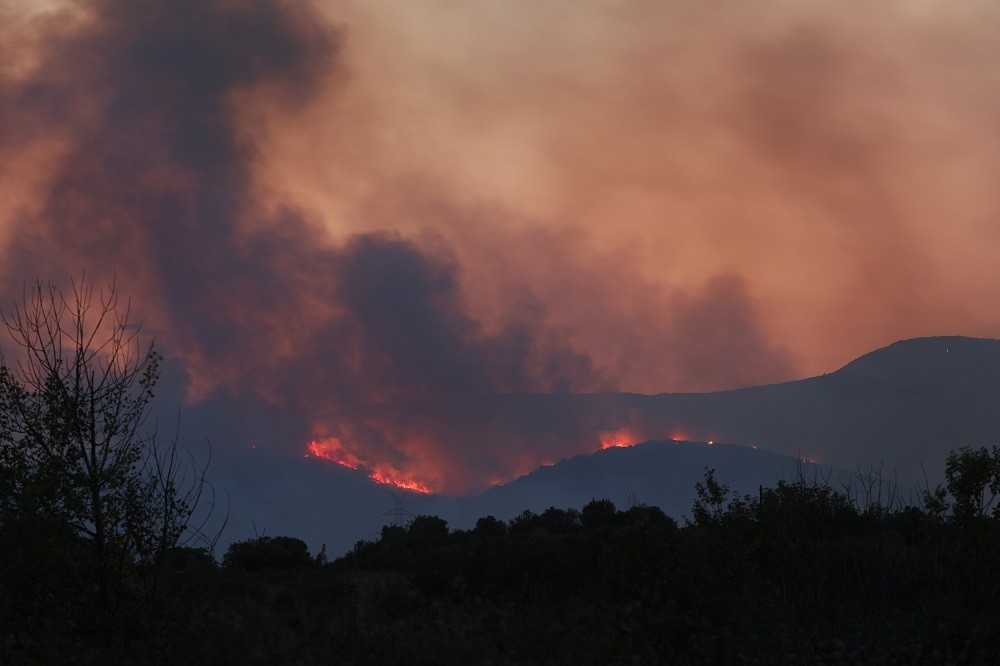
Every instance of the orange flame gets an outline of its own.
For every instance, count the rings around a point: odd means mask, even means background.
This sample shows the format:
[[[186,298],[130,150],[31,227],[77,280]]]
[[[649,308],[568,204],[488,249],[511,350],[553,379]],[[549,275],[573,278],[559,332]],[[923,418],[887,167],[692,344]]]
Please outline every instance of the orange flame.
[[[307,447],[310,452],[317,457],[325,459],[351,469],[358,469],[363,466],[362,461],[354,454],[346,450],[342,443],[338,438],[333,437],[327,439],[310,441]]]
[[[632,446],[637,443],[634,437],[629,432],[621,430],[610,433],[600,433],[601,450],[615,447],[627,447]]]
[[[380,423],[363,423],[355,428],[351,422],[331,428],[324,424],[317,424],[303,450],[307,457],[316,457],[364,473],[374,482],[423,494],[446,492],[468,492],[462,461],[451,460],[437,440],[417,427],[390,428],[383,442],[369,432],[383,427]],[[678,424],[656,425],[643,424],[640,419],[623,419],[617,423],[607,423],[590,431],[590,437],[578,439],[576,445],[589,439],[592,443],[590,451],[630,447],[644,441],[663,437],[665,432],[678,445],[695,440],[698,435]],[[524,447],[515,447],[497,465],[504,467],[502,472],[484,473],[473,488],[478,491],[516,478],[561,459],[560,455]],[[373,436],[380,444],[369,447],[364,443]],[[488,458],[487,453],[480,456],[469,455],[466,461]]]
[[[373,468],[363,460],[353,453],[347,450],[339,438],[331,437],[320,440],[310,441],[307,446],[308,451],[315,456],[348,468],[365,471],[370,479],[378,483],[426,494],[433,492],[429,486],[419,481],[410,474],[405,473],[386,465],[380,465]]]
[[[394,470],[386,469],[382,471],[373,471],[369,474],[369,478],[378,483],[393,486],[397,488],[413,491],[424,494],[428,494],[433,491],[426,485],[415,480],[404,478],[401,473]]]

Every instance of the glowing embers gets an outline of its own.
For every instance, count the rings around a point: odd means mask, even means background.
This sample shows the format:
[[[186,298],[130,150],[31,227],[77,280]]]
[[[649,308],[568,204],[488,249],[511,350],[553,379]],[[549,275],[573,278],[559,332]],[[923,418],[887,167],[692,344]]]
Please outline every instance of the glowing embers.
[[[625,430],[620,430],[609,433],[600,433],[601,449],[621,447],[629,447],[635,445],[637,442],[635,437]]]
[[[395,469],[387,465],[370,465],[346,449],[341,440],[335,437],[331,437],[323,439],[310,441],[307,447],[311,454],[321,458],[351,469],[361,470],[367,474],[369,478],[378,483],[426,494],[433,492],[431,488],[410,475]]]

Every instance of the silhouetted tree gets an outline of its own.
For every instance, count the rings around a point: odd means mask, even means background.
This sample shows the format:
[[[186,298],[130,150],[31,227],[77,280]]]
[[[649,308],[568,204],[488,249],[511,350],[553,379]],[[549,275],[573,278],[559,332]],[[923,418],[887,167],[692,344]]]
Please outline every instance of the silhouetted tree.
[[[413,542],[425,545],[441,543],[447,539],[449,533],[446,521],[436,516],[418,515],[410,523],[408,529],[409,536]]]
[[[616,521],[617,514],[617,510],[612,500],[608,499],[592,499],[588,504],[583,507],[581,514],[581,520],[584,527],[591,529],[613,525]]]
[[[954,499],[952,510],[956,520],[966,520],[989,516],[1000,517],[1000,505],[997,501],[1000,496],[1000,447],[994,446],[992,450],[982,447],[976,449],[966,446],[950,453],[947,458],[946,467],[947,490]]]
[[[554,507],[550,507],[544,511],[538,519],[540,526],[548,532],[554,534],[567,534],[576,531],[581,525],[580,513],[573,509],[568,509],[564,510]]]
[[[479,536],[501,536],[507,534],[507,526],[505,522],[501,521],[494,516],[490,515],[478,519],[475,528],[475,534]]]
[[[290,569],[316,565],[317,561],[309,554],[307,545],[300,539],[284,536],[271,537],[261,536],[256,538],[231,543],[223,558],[223,566],[227,568],[255,571],[266,569]]]
[[[92,287],[80,280],[67,295],[55,287],[39,283],[1,317],[14,344],[13,357],[0,356],[0,518],[0,528],[8,533],[28,525],[48,525],[46,539],[55,539],[63,552],[69,552],[82,578],[75,587],[53,576],[41,580],[47,594],[61,595],[87,607],[90,589],[96,592],[95,618],[106,633],[114,630],[112,619],[126,597],[134,597],[137,590],[153,590],[139,569],[154,569],[185,531],[205,481],[201,469],[183,483],[176,445],[164,445],[145,427],[161,361],[152,344],[141,345],[138,328],[129,321],[129,306],[120,307],[114,283],[96,295]]]

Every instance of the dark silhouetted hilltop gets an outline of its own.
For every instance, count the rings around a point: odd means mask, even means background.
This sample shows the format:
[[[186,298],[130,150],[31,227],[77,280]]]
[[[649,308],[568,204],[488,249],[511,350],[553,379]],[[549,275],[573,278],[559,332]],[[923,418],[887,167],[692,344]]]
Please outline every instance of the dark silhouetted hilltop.
[[[646,442],[630,447],[613,447],[587,455],[580,455],[536,470],[511,482],[494,487],[469,501],[468,509],[473,514],[510,518],[525,508],[539,513],[550,506],[563,507],[583,506],[592,499],[610,499],[622,508],[636,502],[657,506],[679,521],[689,514],[695,496],[695,483],[703,478],[706,467],[714,469],[718,480],[740,494],[757,495],[760,486],[773,487],[780,480],[791,482],[801,478],[810,481],[828,482],[838,488],[852,481],[851,472],[814,464],[769,451],[725,443],[685,442],[667,440]]]

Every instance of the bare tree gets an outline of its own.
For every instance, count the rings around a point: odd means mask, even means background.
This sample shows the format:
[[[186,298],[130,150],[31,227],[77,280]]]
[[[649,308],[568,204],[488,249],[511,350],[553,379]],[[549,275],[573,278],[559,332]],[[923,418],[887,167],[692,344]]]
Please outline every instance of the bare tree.
[[[128,303],[121,304],[114,282],[98,291],[83,280],[72,282],[68,293],[40,282],[25,291],[22,300],[1,315],[14,344],[13,359],[0,354],[0,460],[5,491],[0,522],[30,513],[63,527],[89,565],[90,587],[103,620],[109,620],[119,611],[122,597],[143,588],[141,572],[154,569],[185,532],[205,485],[204,468],[195,467],[191,475],[178,455],[176,440],[164,445],[147,423],[161,359],[152,342],[142,344],[139,327],[130,323]]]

